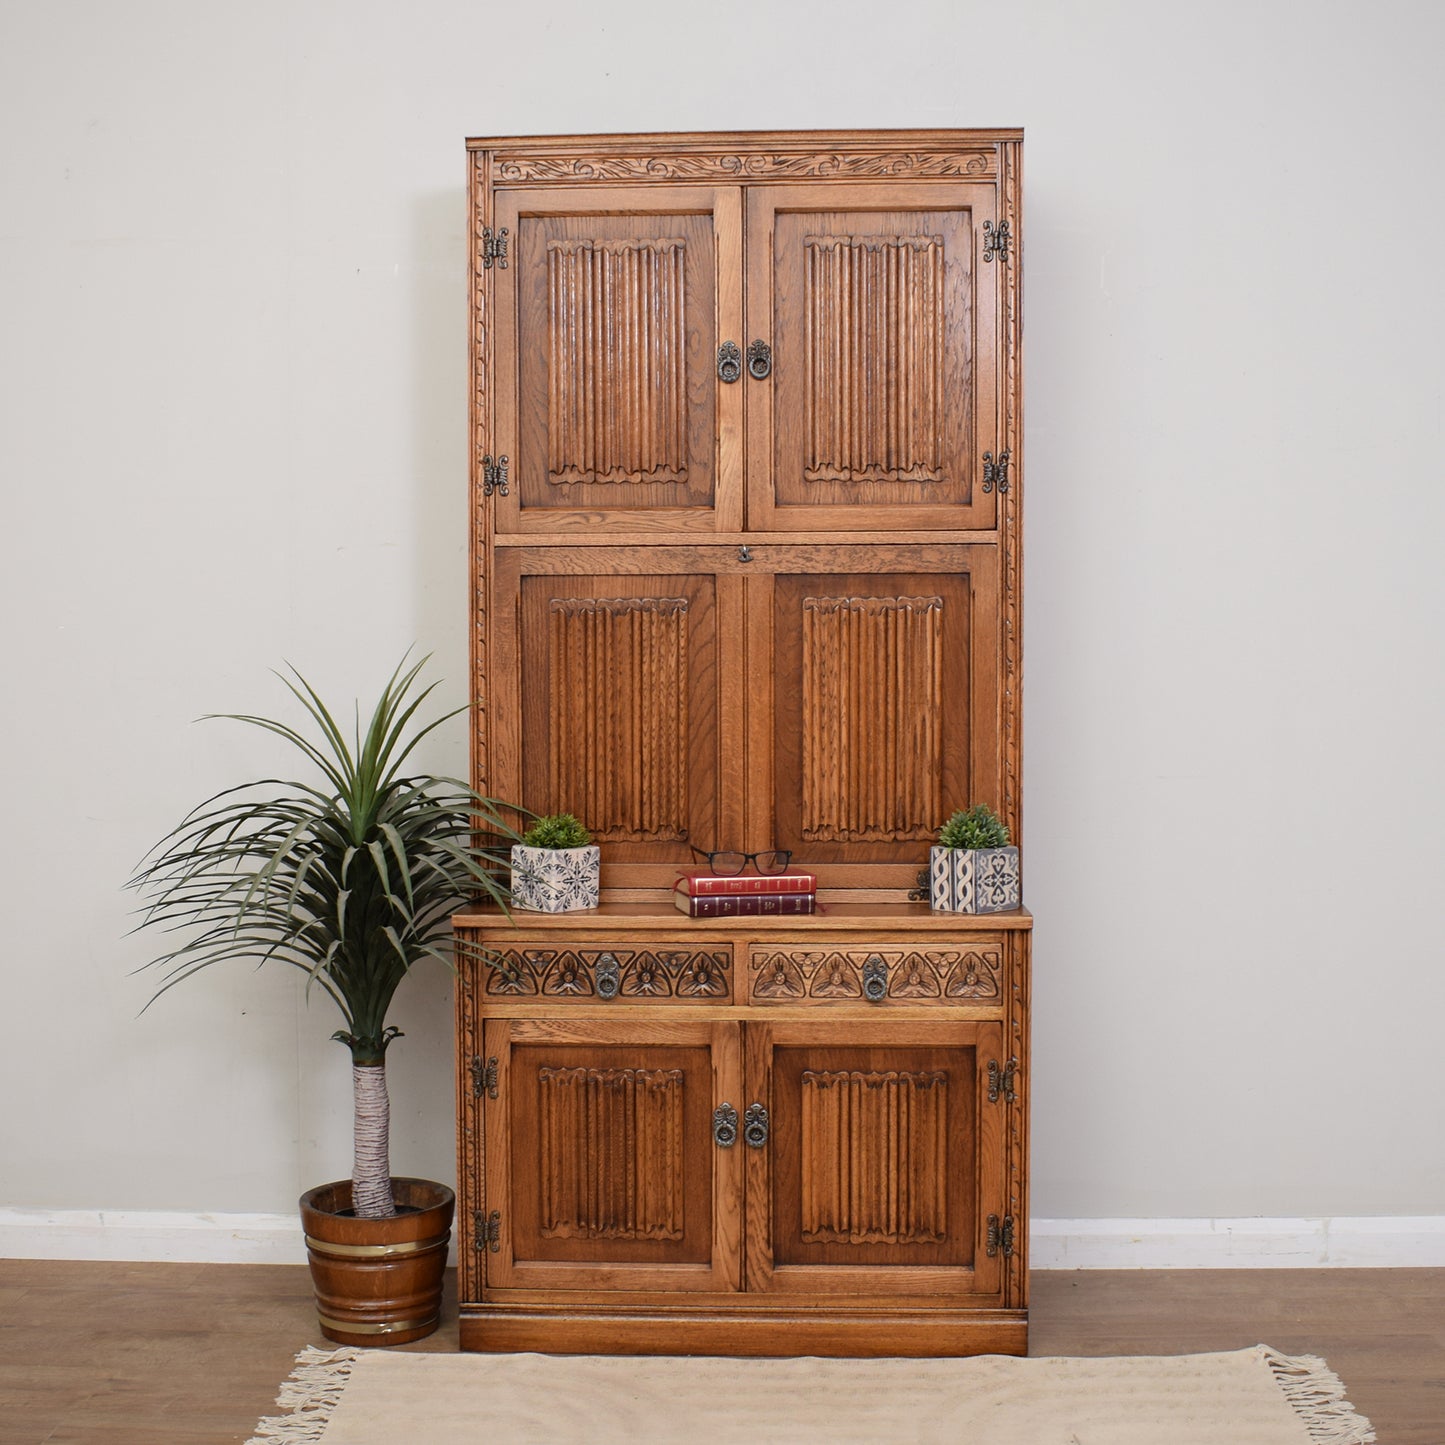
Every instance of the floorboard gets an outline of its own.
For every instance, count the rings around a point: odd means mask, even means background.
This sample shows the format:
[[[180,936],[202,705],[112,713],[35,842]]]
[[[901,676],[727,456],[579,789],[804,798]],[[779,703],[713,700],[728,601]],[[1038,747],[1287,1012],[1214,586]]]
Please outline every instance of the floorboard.
[[[238,1445],[249,1437],[259,1416],[273,1412],[275,1392],[299,1348],[319,1340],[307,1272],[300,1267],[133,1264],[0,1260],[0,1445]],[[1374,1421],[1381,1445],[1445,1445],[1445,1270],[1253,1270],[1039,1272],[1032,1277],[1031,1353],[1074,1355],[1177,1353],[1230,1349],[1266,1342],[1286,1352],[1321,1354],[1342,1377],[1356,1406]],[[450,1284],[443,1328],[411,1350],[456,1350],[456,1312]]]

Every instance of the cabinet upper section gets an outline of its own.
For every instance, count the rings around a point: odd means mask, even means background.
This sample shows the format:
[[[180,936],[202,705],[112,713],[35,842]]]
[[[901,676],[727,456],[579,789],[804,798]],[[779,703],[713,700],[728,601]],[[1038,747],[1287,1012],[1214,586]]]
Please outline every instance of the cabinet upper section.
[[[587,539],[600,534],[988,530],[1001,526],[1003,497],[1018,484],[1018,133],[993,131],[559,138],[468,143],[473,151],[474,436],[477,483],[495,536]]]

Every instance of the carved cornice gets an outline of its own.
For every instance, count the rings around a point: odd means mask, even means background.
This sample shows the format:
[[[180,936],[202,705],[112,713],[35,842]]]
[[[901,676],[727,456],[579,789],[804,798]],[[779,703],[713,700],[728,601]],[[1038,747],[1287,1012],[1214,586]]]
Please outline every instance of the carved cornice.
[[[496,180],[502,184],[612,181],[785,180],[808,178],[883,178],[887,177],[993,179],[997,174],[996,153],[990,148],[953,151],[859,151],[823,150],[765,153],[724,152],[657,155],[598,154],[585,156],[497,155]]]

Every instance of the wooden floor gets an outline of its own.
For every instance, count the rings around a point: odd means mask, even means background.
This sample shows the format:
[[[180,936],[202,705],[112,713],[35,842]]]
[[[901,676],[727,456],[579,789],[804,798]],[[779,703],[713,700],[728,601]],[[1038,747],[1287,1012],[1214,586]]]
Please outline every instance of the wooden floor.
[[[0,1260],[0,1445],[234,1445],[247,1439],[260,1415],[273,1412],[274,1395],[299,1348],[319,1340],[306,1270],[298,1267],[117,1264]],[[1032,1353],[1075,1355],[1171,1353],[1233,1349],[1264,1341],[1288,1353],[1321,1353],[1343,1379],[1357,1408],[1373,1420],[1381,1445],[1445,1445],[1445,1270],[1354,1270],[1051,1272],[1033,1276]],[[456,1350],[455,1306],[450,1298],[443,1328],[409,1350]]]

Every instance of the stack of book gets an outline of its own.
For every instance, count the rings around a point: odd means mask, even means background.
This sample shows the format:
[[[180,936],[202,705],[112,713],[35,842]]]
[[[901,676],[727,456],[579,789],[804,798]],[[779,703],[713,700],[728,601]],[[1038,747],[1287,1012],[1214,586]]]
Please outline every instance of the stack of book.
[[[673,895],[676,908],[691,917],[707,917],[812,914],[816,908],[816,877],[813,873],[793,869],[779,874],[722,876],[702,870],[688,870],[678,878]]]

